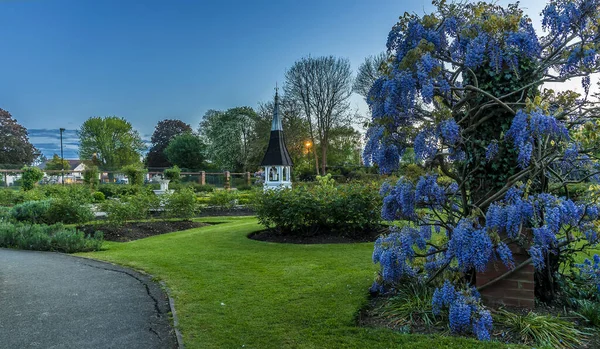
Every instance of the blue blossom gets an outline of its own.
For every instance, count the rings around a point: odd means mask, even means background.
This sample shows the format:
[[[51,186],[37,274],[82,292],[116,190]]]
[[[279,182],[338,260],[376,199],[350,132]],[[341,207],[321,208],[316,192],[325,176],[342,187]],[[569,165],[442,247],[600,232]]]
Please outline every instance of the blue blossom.
[[[485,341],[489,341],[491,338],[491,334],[493,323],[492,317],[490,311],[486,310],[482,310],[478,312],[479,318],[473,322],[473,331],[479,340]]]
[[[512,269],[515,267],[512,252],[508,246],[504,242],[500,242],[496,247],[496,251],[500,259],[503,263],[508,269]]]
[[[449,318],[450,328],[453,333],[461,333],[465,332],[471,328],[471,308],[467,304],[460,302],[455,302],[450,306],[449,311]]]
[[[600,255],[595,254],[592,260],[587,259],[581,264],[576,265],[580,271],[580,275],[589,280],[592,284],[596,286],[599,297],[600,295]]]
[[[442,121],[439,125],[440,134],[442,138],[447,145],[453,146],[457,144],[461,138],[460,133],[460,127],[453,118],[448,120]]]
[[[414,149],[416,158],[420,160],[430,160],[437,154],[438,150],[438,139],[436,134],[430,129],[425,129],[418,134],[415,138],[414,143]]]
[[[446,202],[446,195],[445,191],[437,182],[437,176],[433,175],[427,175],[421,177],[417,183],[415,193],[415,198],[418,203],[423,203],[428,205],[439,206]]]
[[[499,151],[498,142],[494,140],[488,146],[486,150],[486,159],[488,162],[495,158]]]
[[[528,251],[531,257],[534,264],[534,267],[538,270],[543,270],[545,266],[544,254],[539,246],[534,245],[530,247]]]
[[[471,69],[475,69],[482,65],[485,60],[486,56],[486,49],[489,38],[487,34],[482,32],[475,39],[471,40],[467,46],[465,57],[465,65]]]

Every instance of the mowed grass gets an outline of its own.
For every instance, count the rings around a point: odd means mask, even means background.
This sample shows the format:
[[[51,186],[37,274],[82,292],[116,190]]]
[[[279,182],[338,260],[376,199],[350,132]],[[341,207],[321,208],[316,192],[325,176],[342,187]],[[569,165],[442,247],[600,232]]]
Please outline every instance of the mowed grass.
[[[501,343],[483,343],[467,338],[401,334],[385,329],[363,328],[356,326],[355,315],[368,300],[368,291],[376,269],[371,260],[373,243],[322,245],[301,245],[266,243],[248,239],[246,235],[262,228],[254,218],[215,218],[202,220],[225,223],[123,243],[106,243],[103,251],[78,255],[112,262],[144,271],[165,282],[173,296],[186,348],[436,348],[504,348]]]

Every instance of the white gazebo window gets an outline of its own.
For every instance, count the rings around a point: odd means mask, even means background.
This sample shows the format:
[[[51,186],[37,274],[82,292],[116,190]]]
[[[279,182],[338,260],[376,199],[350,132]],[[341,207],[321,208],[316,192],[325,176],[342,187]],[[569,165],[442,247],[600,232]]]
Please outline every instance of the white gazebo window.
[[[269,173],[269,181],[277,181],[279,180],[279,176],[277,168],[273,166],[273,167],[270,168]]]
[[[290,180],[288,178],[288,172],[287,167],[283,167],[282,171],[283,171],[282,175],[282,179],[285,181],[286,181]]]

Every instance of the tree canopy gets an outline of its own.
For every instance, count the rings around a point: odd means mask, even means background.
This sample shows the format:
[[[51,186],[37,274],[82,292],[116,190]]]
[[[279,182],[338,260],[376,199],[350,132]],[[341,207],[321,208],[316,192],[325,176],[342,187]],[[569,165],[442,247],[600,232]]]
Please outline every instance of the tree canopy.
[[[600,72],[600,2],[596,0],[551,1],[541,13],[545,35],[537,35],[530,20],[516,4],[505,7],[484,3],[448,3],[436,0],[437,11],[423,16],[405,14],[389,33],[387,47],[390,57],[384,75],[375,81],[368,96],[372,117],[364,153],[367,163],[376,163],[384,174],[395,171],[405,149],[414,145],[415,159],[429,168],[429,173],[413,182],[405,178],[382,187],[381,192],[385,197],[382,217],[386,220],[407,220],[403,228],[394,227],[376,242],[373,259],[382,268],[372,290],[384,291],[402,280],[420,278],[438,287],[433,298],[433,312],[449,311],[450,330],[454,332],[474,332],[479,339],[489,339],[492,319],[471,288],[477,273],[486,271],[491,260],[498,259],[511,271],[533,262],[536,272],[536,296],[543,301],[553,301],[557,288],[558,265],[569,266],[569,258],[578,250],[599,243],[594,223],[599,217],[599,207],[590,200],[561,196],[560,190],[570,184],[598,178],[600,168],[594,157],[594,149],[577,141],[571,134],[585,125],[593,125],[598,115],[598,98],[589,97],[590,74]],[[580,77],[585,92],[582,96],[572,91],[557,92],[543,88],[545,83],[560,83]],[[510,248],[513,244],[527,248],[529,259],[517,265]],[[478,288],[482,290],[494,283],[496,279]]]
[[[54,154],[52,158],[46,162],[45,169],[48,170],[57,170],[70,169],[70,165],[68,160],[61,159],[57,154]]]
[[[166,119],[159,122],[156,126],[151,138],[151,146],[146,157],[146,163],[148,167],[169,167],[173,165],[167,158],[164,152],[172,139],[177,136],[187,132],[192,132],[192,129],[190,125],[180,120],[170,119]]]
[[[205,164],[206,152],[206,146],[202,140],[197,135],[190,132],[186,132],[174,137],[169,143],[165,150],[165,154],[169,162],[181,168],[195,170],[203,168]]]
[[[18,123],[9,112],[0,108],[0,164],[5,165],[15,165],[18,169],[23,165],[31,165],[39,152],[29,141],[27,129]]]
[[[127,165],[140,163],[141,153],[146,148],[139,134],[126,119],[115,116],[107,117],[91,117],[83,123],[78,132],[79,139],[80,143],[79,148],[79,155],[81,160],[90,160],[94,158],[100,169],[107,170],[117,170]]]
[[[387,59],[387,54],[383,52],[382,53],[367,57],[363,63],[359,66],[356,78],[355,78],[353,86],[353,91],[364,97],[366,99],[371,88],[377,79],[383,75],[382,67],[385,67],[385,63]]]

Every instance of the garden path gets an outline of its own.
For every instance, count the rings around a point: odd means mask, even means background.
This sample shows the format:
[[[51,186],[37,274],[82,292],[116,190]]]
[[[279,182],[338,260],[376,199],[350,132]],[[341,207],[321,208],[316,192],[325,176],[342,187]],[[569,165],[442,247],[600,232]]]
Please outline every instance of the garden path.
[[[56,253],[0,249],[0,339],[1,347],[12,348],[177,348],[176,339],[169,320],[169,302],[161,289],[146,276],[114,265]]]

